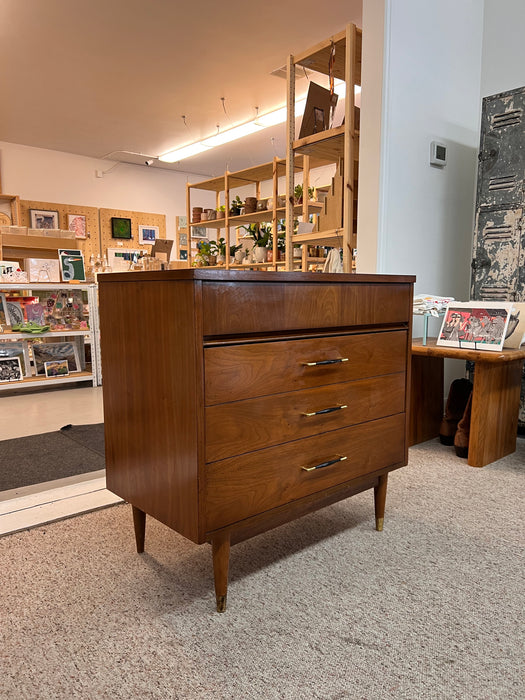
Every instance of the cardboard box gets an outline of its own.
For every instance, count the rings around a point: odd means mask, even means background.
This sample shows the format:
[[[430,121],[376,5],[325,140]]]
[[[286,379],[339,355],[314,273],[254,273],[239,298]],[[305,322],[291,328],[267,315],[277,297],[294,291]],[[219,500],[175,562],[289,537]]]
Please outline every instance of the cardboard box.
[[[29,282],[49,283],[48,282],[56,283],[60,282],[60,276],[59,261],[55,259],[26,258],[24,261],[24,268],[28,275]]]

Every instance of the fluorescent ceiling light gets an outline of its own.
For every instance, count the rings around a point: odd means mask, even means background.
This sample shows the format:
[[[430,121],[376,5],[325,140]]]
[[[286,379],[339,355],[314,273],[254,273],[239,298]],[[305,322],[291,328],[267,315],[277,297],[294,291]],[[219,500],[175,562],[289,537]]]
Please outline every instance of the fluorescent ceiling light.
[[[261,130],[263,127],[258,125],[253,121],[251,121],[219,133],[209,138],[205,139],[200,143],[207,147],[215,147],[233,141]]]
[[[202,142],[197,142],[171,151],[158,157],[160,161],[171,163],[176,162],[181,160],[198,154],[209,149]]]

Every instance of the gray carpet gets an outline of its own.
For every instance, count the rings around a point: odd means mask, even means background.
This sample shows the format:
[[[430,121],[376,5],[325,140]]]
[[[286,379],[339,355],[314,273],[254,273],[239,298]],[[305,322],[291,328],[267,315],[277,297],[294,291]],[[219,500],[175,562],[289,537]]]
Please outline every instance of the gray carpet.
[[[61,430],[37,435],[0,441],[0,492],[99,470],[105,468],[104,437],[104,425],[98,424],[64,426]]]
[[[373,530],[373,498],[369,491],[232,548],[228,610],[224,615],[215,613],[210,546],[196,546],[154,521],[148,519],[145,555],[135,554],[130,505],[120,505],[0,539],[0,569],[2,573],[0,698],[37,700],[84,698],[214,699],[497,700],[521,700],[525,695],[523,679],[523,472],[525,465],[525,441],[520,440],[517,453],[482,469],[472,468],[435,440],[410,449],[410,466],[390,475],[384,532]]]

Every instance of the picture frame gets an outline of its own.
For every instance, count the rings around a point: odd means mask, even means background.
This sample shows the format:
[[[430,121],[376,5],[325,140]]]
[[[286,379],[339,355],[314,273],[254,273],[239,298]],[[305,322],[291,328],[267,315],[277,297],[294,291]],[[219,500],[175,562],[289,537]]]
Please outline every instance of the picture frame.
[[[196,227],[192,227],[191,238],[195,238],[199,239],[208,237],[207,236],[206,227],[200,227],[194,226]]]
[[[78,214],[67,214],[68,226],[68,231],[75,231],[75,238],[80,239],[87,239],[86,224],[86,216]]]
[[[12,301],[6,300],[6,306],[7,316],[9,320],[9,326],[15,326],[24,323],[25,319],[24,316],[24,312],[22,306],[19,302]]]
[[[27,342],[23,341],[8,341],[0,343],[0,358],[11,358],[18,357],[20,361],[22,373],[26,378],[32,376],[31,367]]]
[[[450,302],[446,310],[436,344],[442,346],[479,350],[498,351],[502,350],[506,335],[512,308],[512,302],[474,301],[467,302]]]
[[[166,256],[166,261],[169,262],[171,253],[173,246],[174,241],[171,239],[157,239],[153,245],[151,253],[152,257],[157,257]]]
[[[69,373],[81,372],[81,365],[77,345],[72,342],[48,342],[36,343],[32,343],[32,350],[34,361],[36,376],[46,375],[45,368],[46,363],[60,361],[66,361]]]
[[[142,225],[138,225],[139,235],[139,244],[144,245],[153,245],[159,236],[159,226]]]
[[[59,212],[54,210],[49,210],[29,209],[31,228],[36,229],[59,229]]]
[[[54,360],[50,361],[46,361],[44,364],[45,376],[49,378],[54,378],[66,376],[69,376],[68,364],[67,360]]]
[[[58,249],[59,262],[62,281],[67,282],[73,281],[84,282],[86,279],[85,272],[84,257],[82,251],[78,249]]]
[[[112,238],[117,239],[124,240],[128,240],[132,239],[132,222],[130,218],[122,217],[111,217],[111,232]]]
[[[10,322],[7,310],[7,306],[6,297],[5,293],[0,292],[0,327],[2,328],[6,327],[10,327]]]
[[[181,232],[187,233],[187,229],[188,225],[187,222],[187,218],[186,214],[181,216],[176,216],[176,229],[177,233],[183,233]]]
[[[337,94],[330,95],[330,90],[310,81],[308,91],[305,108],[302,121],[299,135],[299,139],[327,130],[330,126],[332,108],[335,108],[338,98]]]
[[[16,357],[0,357],[0,383],[12,382],[17,381],[22,381],[24,377],[23,376],[20,359],[17,355]]]

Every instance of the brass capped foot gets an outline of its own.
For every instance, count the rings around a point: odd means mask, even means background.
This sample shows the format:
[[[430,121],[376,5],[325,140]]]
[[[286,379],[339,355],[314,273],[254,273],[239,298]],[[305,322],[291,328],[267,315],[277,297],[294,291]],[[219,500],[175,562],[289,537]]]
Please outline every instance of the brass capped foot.
[[[227,596],[225,595],[219,595],[221,596],[216,596],[216,600],[217,612],[221,613],[226,611],[226,604]]]
[[[376,530],[378,531],[382,531],[383,529],[384,518],[377,518],[376,521]]]

